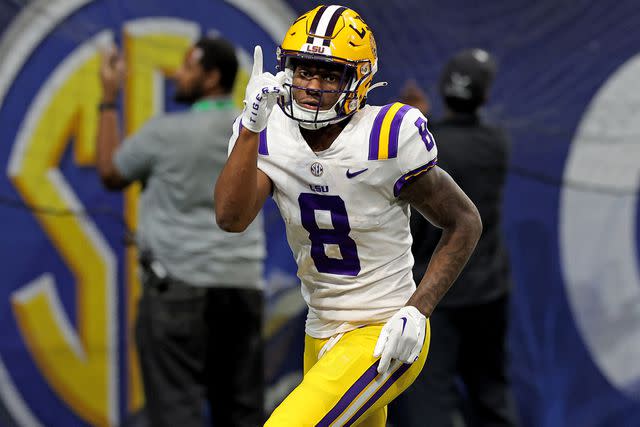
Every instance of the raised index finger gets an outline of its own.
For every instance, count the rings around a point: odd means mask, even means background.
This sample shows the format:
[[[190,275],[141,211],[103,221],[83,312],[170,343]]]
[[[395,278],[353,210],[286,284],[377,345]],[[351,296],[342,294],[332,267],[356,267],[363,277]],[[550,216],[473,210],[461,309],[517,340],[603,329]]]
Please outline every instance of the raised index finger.
[[[252,72],[252,76],[256,76],[262,74],[263,70],[263,59],[262,50],[260,45],[256,45],[254,51],[254,60]]]

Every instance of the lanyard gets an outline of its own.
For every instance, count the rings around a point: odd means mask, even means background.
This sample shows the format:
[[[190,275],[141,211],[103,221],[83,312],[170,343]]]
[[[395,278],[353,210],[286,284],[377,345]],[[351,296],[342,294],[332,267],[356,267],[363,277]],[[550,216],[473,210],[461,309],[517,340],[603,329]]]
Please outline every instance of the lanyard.
[[[198,101],[192,105],[191,110],[194,111],[209,111],[214,110],[225,109],[230,108],[234,106],[233,100],[224,98],[226,99],[219,99],[215,100],[209,99],[205,99]]]

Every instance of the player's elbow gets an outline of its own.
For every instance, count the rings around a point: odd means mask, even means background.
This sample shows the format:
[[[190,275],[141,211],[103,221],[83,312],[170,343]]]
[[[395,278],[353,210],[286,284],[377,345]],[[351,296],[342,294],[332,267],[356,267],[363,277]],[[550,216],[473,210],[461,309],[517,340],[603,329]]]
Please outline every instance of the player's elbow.
[[[472,204],[467,211],[465,215],[465,222],[467,225],[469,237],[473,239],[475,244],[480,238],[482,233],[483,227],[482,221],[479,212],[476,207],[476,206]]]
[[[217,220],[217,224],[223,231],[231,233],[239,233],[243,232],[247,229],[247,225],[239,222],[233,221],[228,221],[215,219]]]
[[[244,222],[239,214],[235,214],[224,209],[216,206],[215,211],[216,222],[219,228],[227,232],[234,233],[238,233],[242,232],[246,230],[249,224],[245,220]]]

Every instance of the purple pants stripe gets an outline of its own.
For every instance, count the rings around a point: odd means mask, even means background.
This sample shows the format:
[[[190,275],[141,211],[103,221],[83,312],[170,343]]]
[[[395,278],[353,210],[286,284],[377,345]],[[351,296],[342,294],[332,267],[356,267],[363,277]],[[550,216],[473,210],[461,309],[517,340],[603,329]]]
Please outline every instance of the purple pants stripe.
[[[363,374],[347,391],[337,403],[320,421],[315,427],[327,427],[336,420],[366,387],[375,379],[378,374],[377,369],[379,363],[378,359],[371,367],[366,370]]]
[[[383,121],[386,114],[393,104],[388,104],[381,109],[377,115],[374,121],[371,132],[370,136],[369,149],[369,153],[368,160],[378,160],[378,156],[380,139],[380,133]]]
[[[397,111],[392,121],[390,129],[390,136],[388,152],[388,158],[393,158],[397,157],[399,138],[400,129],[404,115],[413,107],[407,106],[409,105],[404,105]]]
[[[412,181],[420,175],[426,172],[432,168],[437,164],[437,158],[424,165],[413,170],[408,172],[400,177],[396,182],[394,186],[394,195],[396,198],[399,194],[402,187],[406,184]]]
[[[380,398],[410,367],[410,364],[402,364],[389,378],[378,390],[356,413],[344,426],[345,427],[351,426],[354,422]]]

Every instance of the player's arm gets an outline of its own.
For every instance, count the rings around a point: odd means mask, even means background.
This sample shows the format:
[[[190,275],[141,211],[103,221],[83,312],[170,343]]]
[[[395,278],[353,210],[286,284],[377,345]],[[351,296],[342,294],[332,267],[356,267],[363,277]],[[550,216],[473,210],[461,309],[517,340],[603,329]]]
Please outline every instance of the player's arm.
[[[426,272],[416,290],[404,306],[389,319],[382,329],[374,350],[374,357],[380,356],[378,372],[386,372],[392,360],[396,359],[404,363],[413,363],[418,357],[422,348],[426,327],[426,320],[431,314],[437,304],[457,277],[473,251],[482,231],[482,224],[477,208],[447,173],[435,166],[401,188],[399,197],[409,203],[435,225],[443,229],[442,236],[432,257]]]
[[[103,94],[102,103],[99,113],[97,139],[97,168],[103,185],[110,190],[118,190],[126,187],[129,183],[118,171],[113,161],[114,155],[121,143],[121,139],[118,113],[114,106],[116,102],[124,77],[124,63],[115,48],[109,52],[105,53],[101,66],[100,73]]]
[[[482,223],[476,207],[450,176],[437,166],[402,188],[399,197],[409,203],[435,226],[442,228],[442,235],[424,275],[416,290],[407,303],[407,305],[415,306],[424,316],[429,317],[437,304],[458,276],[472,253],[482,232]]]
[[[215,212],[217,224],[224,230],[230,232],[243,232],[255,218],[264,204],[272,189],[272,183],[269,177],[257,167],[257,158],[259,139],[259,134],[242,127],[235,144],[223,169],[216,182],[214,198]]]
[[[271,112],[277,101],[285,92],[282,86],[284,73],[274,76],[263,71],[261,46],[256,46],[254,53],[254,62],[251,76],[246,89],[243,112],[238,137],[226,163],[216,183],[214,195],[214,203],[217,224],[225,231],[234,232],[243,232],[257,215],[272,189],[272,183],[268,176],[257,168],[259,133],[265,129]]]
[[[422,349],[426,332],[426,320],[459,274],[473,251],[482,231],[482,224],[478,211],[473,203],[446,172],[436,166],[437,148],[433,136],[427,128],[427,119],[415,109],[411,109],[404,115],[400,131],[401,143],[398,149],[398,163],[401,176],[394,186],[394,194],[409,204],[432,223],[444,230],[425,273],[416,290],[403,307],[392,316],[383,327],[374,350],[374,357],[381,356],[377,372],[385,372],[393,359],[412,364],[418,357]]]

